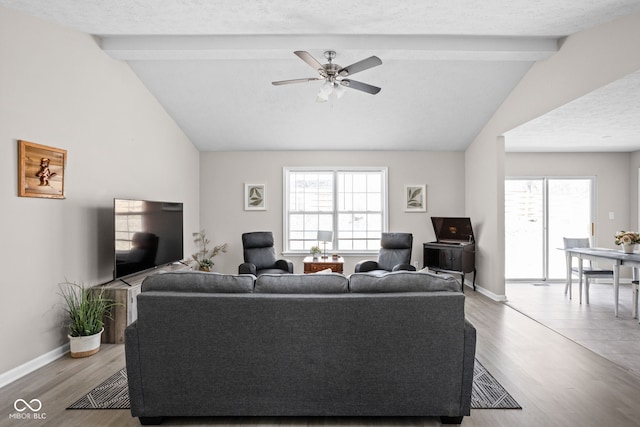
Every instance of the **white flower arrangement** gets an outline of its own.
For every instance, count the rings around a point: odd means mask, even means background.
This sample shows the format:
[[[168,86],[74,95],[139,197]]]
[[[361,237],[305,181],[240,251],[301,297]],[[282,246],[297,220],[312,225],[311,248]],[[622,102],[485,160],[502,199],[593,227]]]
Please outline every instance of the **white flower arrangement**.
[[[616,245],[632,245],[640,242],[640,235],[638,232],[626,231],[618,231],[614,236]]]

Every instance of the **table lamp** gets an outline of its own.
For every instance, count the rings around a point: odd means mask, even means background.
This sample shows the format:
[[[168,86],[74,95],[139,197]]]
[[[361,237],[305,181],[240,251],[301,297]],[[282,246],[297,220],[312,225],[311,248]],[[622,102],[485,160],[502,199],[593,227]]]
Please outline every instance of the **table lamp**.
[[[326,254],[326,243],[328,242],[332,242],[333,238],[333,232],[331,231],[318,231],[317,234],[317,239],[319,242],[323,242],[324,246],[324,252],[322,256],[323,260],[324,259],[328,258]]]

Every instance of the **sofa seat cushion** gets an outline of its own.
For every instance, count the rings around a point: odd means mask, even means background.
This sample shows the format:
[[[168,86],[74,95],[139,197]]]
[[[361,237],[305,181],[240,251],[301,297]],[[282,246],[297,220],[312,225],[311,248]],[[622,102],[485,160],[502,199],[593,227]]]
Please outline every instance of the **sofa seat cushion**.
[[[396,271],[383,274],[357,273],[350,275],[349,280],[349,290],[353,293],[378,293],[401,292],[428,292],[445,291],[462,292],[461,283],[451,275],[422,272]]]
[[[324,273],[322,274],[289,274],[285,275],[279,274],[261,274],[256,280],[254,293],[294,294],[323,294],[348,293],[348,281],[347,277],[338,273]]]
[[[156,291],[163,292],[186,292],[209,293],[249,293],[253,292],[256,277],[250,274],[240,275],[231,275],[212,272],[186,271],[177,271],[175,272],[165,272],[147,276],[142,283],[142,292]]]

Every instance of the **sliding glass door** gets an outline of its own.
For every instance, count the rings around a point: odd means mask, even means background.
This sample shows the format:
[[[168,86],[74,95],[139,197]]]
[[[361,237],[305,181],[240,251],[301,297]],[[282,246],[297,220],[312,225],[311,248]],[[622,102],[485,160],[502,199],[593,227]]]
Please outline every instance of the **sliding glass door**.
[[[593,237],[593,178],[575,177],[551,178],[545,177],[533,178],[509,178],[505,180],[505,275],[508,280],[534,280],[563,279],[565,275],[565,262],[564,253],[558,249],[563,247],[563,237]]]

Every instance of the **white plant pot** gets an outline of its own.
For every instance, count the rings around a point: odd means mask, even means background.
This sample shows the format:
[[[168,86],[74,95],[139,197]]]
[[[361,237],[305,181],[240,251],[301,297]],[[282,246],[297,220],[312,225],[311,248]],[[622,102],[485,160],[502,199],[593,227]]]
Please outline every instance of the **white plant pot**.
[[[78,358],[87,357],[92,355],[98,352],[100,348],[101,338],[102,332],[105,330],[102,327],[101,331],[96,334],[89,336],[85,336],[73,337],[69,335],[70,345],[70,354],[72,358]]]
[[[625,253],[632,253],[634,252],[635,244],[629,244],[631,245],[623,244],[623,249]]]

